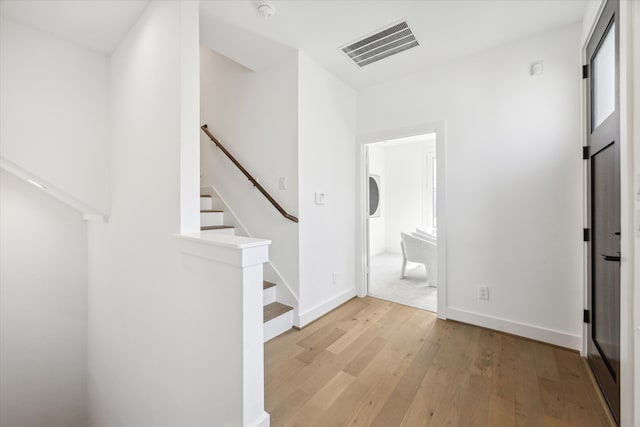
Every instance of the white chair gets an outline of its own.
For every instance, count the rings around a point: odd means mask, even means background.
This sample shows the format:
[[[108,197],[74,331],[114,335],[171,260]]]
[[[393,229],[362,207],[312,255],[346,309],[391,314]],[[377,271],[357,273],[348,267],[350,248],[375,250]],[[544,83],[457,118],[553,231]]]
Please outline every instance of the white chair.
[[[416,228],[416,232],[420,235],[431,239],[437,241],[437,231],[435,228],[423,226],[419,226],[417,227]]]
[[[403,258],[401,269],[401,279],[404,279],[407,261],[424,264],[427,274],[427,279],[430,286],[437,286],[437,244],[435,240],[424,237],[417,233],[411,233],[409,234],[401,232],[401,246]]]

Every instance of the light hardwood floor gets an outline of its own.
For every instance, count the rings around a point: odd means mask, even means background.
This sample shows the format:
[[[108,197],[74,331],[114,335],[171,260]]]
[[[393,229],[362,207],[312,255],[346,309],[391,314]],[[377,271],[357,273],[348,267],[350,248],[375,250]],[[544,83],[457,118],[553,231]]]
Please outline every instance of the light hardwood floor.
[[[457,322],[438,320],[433,313],[372,298],[356,298],[300,331],[293,330],[265,344],[265,405],[273,426],[417,426],[607,426],[611,424],[584,363],[576,352]]]

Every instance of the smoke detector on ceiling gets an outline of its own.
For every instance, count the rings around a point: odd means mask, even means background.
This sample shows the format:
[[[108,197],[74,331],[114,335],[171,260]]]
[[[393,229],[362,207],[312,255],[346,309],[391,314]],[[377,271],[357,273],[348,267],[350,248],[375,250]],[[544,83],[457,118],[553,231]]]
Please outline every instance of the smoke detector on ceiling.
[[[268,19],[275,14],[275,7],[271,1],[267,0],[261,0],[256,3],[256,6],[259,13],[265,20]]]

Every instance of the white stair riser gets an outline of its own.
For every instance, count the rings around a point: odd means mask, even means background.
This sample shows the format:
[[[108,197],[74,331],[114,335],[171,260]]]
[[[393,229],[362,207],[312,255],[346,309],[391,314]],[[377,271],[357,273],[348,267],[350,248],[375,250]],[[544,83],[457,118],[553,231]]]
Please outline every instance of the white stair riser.
[[[265,306],[274,302],[276,302],[276,285],[271,287],[263,290],[263,306]]]
[[[235,235],[235,228],[224,228],[224,229],[204,230],[203,229],[202,233],[224,234],[231,235]]]
[[[268,341],[285,332],[292,328],[293,324],[293,310],[291,310],[265,323],[264,324],[264,342]]]
[[[223,212],[200,212],[200,218],[201,226],[210,226],[223,225]]]
[[[209,210],[213,209],[213,201],[211,197],[200,197],[200,210]]]

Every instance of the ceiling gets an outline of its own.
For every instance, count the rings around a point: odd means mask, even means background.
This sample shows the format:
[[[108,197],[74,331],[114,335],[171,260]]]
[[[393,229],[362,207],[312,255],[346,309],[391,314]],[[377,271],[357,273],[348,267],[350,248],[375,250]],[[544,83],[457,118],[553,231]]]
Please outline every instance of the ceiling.
[[[581,21],[587,5],[591,0],[351,0],[271,0],[277,11],[269,20],[261,19],[256,8],[256,0],[201,0],[202,12],[252,33],[282,44],[302,50],[335,75],[354,88],[361,88],[416,71],[425,67],[451,60],[557,27]],[[417,47],[380,61],[361,69],[346,59],[338,48],[402,19],[406,19],[421,45]]]
[[[34,0],[1,0],[0,5],[0,16],[27,25],[72,43],[85,47],[103,54],[109,54],[114,51],[120,41],[136,21],[147,4],[149,0],[128,0],[124,1],[104,0],[58,0],[54,1]]]
[[[244,65],[256,70],[269,61],[276,61],[293,48],[302,50],[329,71],[356,89],[375,84],[437,64],[477,52],[550,29],[581,20],[588,2],[597,0],[272,0],[277,12],[268,20],[261,19],[256,8],[256,0],[201,0],[201,33],[208,34],[209,44],[217,44],[222,53],[234,59],[244,58]],[[0,0],[0,12],[2,16],[104,54],[110,54],[138,18],[149,0]],[[405,18],[421,45],[361,69],[347,59],[338,48]]]

